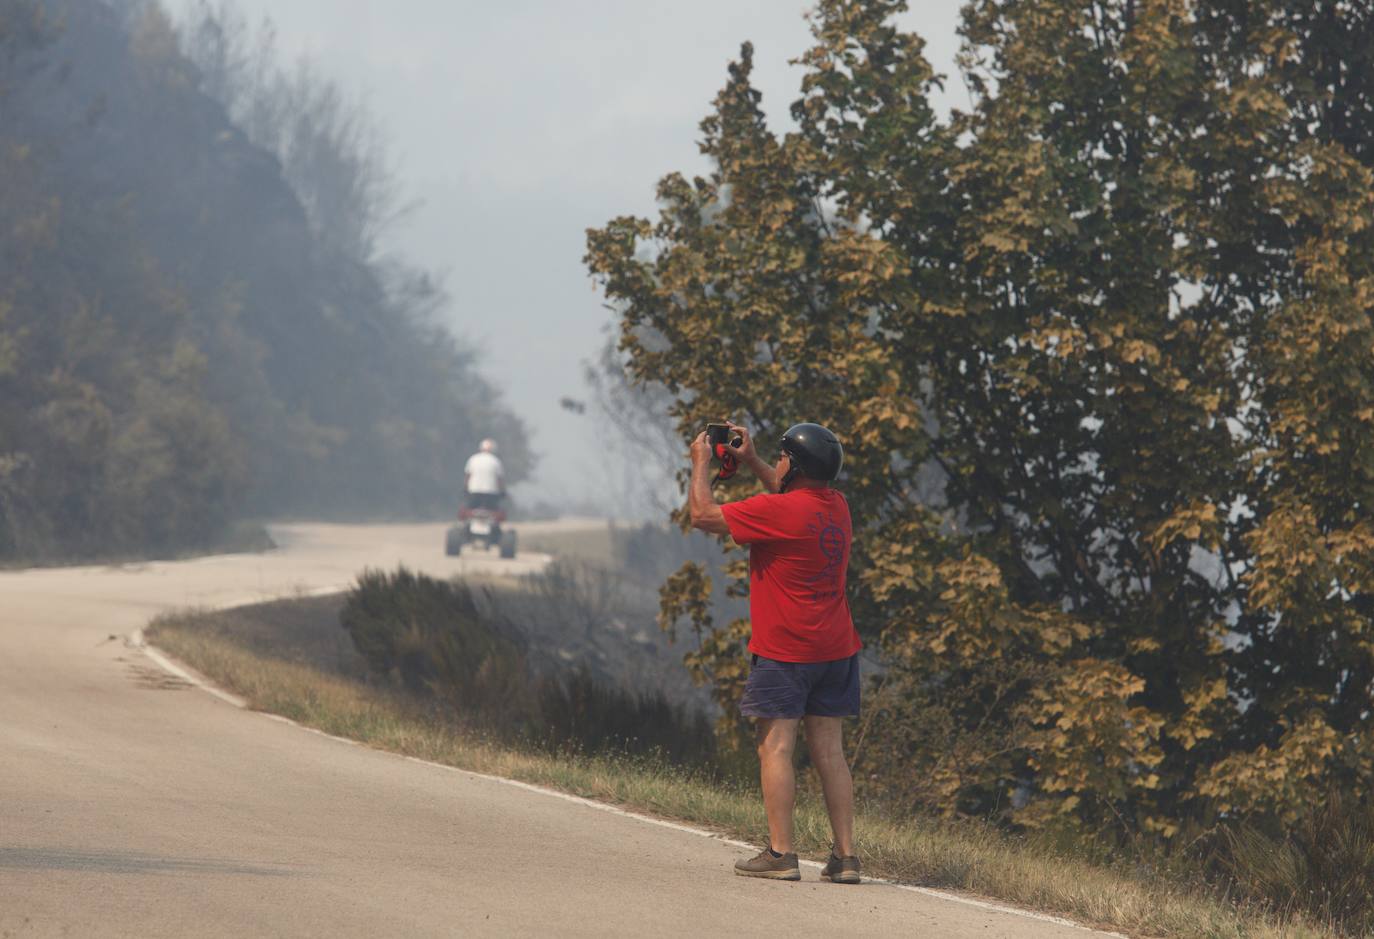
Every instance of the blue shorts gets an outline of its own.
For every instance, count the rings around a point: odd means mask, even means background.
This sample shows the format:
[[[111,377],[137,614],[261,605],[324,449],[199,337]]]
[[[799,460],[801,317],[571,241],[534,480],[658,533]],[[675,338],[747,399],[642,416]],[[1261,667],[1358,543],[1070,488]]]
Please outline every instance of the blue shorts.
[[[857,653],[849,658],[827,662],[805,663],[782,662],[755,655],[740,706],[741,712],[745,717],[790,719],[807,716],[845,717],[858,715],[860,708],[860,671]]]

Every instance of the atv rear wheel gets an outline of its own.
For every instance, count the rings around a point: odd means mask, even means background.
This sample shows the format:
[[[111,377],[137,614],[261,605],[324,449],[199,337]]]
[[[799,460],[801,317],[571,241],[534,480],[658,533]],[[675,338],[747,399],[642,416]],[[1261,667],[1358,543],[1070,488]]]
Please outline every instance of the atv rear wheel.
[[[463,546],[467,539],[467,532],[465,527],[461,526],[452,526],[447,530],[445,545],[445,553],[449,556],[458,556],[461,552]]]

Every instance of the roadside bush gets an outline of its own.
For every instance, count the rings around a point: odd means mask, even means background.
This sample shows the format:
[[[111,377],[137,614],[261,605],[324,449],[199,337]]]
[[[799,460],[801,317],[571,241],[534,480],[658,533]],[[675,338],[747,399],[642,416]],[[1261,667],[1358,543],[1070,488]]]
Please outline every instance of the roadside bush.
[[[497,736],[545,746],[596,753],[653,754],[676,763],[712,768],[715,754],[715,737],[705,717],[673,704],[662,692],[635,693],[602,681],[583,666],[561,674],[532,668],[527,637],[505,611],[520,608],[498,603],[463,582],[437,580],[400,568],[394,573],[366,570],[346,598],[339,618],[372,675],[440,705],[459,718]]]
[[[1212,862],[1245,898],[1266,902],[1283,913],[1300,911],[1311,915],[1315,920],[1333,923],[1352,935],[1374,935],[1374,805],[1367,800],[1355,804],[1348,796],[1333,793],[1314,811],[1289,828],[1249,824],[1223,829]]]
[[[340,613],[340,620],[372,672],[401,684],[410,692],[431,695],[465,713],[486,710],[498,704],[507,712],[518,717],[527,713],[524,653],[519,638],[493,628],[482,616],[472,589],[465,583],[435,580],[400,567],[394,574],[371,569],[363,572]]]

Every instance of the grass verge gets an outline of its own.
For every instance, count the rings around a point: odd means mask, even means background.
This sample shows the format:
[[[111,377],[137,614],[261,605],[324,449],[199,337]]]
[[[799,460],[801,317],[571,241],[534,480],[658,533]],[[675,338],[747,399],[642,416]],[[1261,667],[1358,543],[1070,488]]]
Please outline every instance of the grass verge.
[[[216,615],[187,613],[158,619],[146,631],[150,641],[259,710],[288,717],[304,725],[388,751],[530,783],[696,825],[749,841],[765,841],[766,822],[753,786],[731,786],[652,759],[556,754],[498,744],[477,730],[441,718],[421,701],[298,661],[275,658],[225,632]],[[1139,936],[1177,936],[1186,939],[1259,939],[1267,937],[1337,937],[1338,932],[1294,917],[1278,917],[1254,908],[1227,903],[1202,890],[1135,870],[1105,867],[1028,840],[1013,839],[983,825],[916,820],[894,820],[860,809],[858,847],[868,874],[925,886],[964,891]],[[827,818],[812,780],[801,780],[797,811],[797,851],[805,856],[823,860],[830,842]]]

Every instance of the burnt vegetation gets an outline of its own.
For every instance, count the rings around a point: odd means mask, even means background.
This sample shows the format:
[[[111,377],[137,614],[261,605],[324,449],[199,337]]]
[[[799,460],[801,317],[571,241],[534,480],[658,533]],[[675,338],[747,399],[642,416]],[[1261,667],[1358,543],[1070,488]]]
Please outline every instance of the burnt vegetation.
[[[567,664],[541,656],[531,643],[532,634],[484,589],[459,581],[441,581],[401,569],[394,572],[365,571],[347,597],[338,618],[375,679],[429,701],[454,720],[504,740],[556,750],[649,756],[692,767],[710,767],[716,760],[715,738],[709,721],[697,710],[669,700],[661,691],[627,687],[595,672],[586,661]],[[518,611],[528,615],[532,608],[523,604]]]

